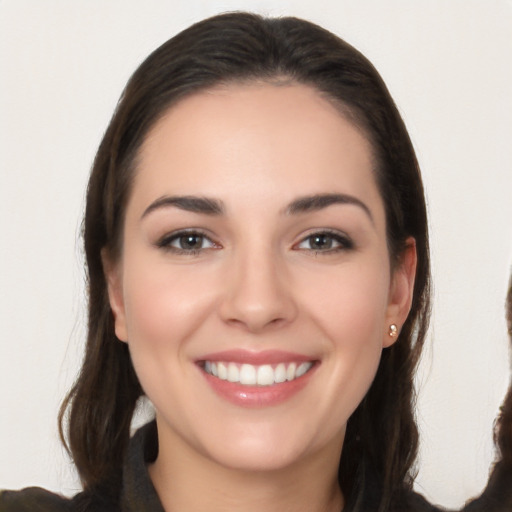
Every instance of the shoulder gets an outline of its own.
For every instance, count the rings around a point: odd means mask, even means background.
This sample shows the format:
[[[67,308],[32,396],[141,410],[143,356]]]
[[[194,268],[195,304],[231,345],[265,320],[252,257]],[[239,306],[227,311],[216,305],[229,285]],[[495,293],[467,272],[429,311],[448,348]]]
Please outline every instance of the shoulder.
[[[512,468],[508,467],[502,463],[498,463],[495,467],[490,477],[486,488],[479,497],[468,502],[461,512],[508,512],[512,510]]]
[[[38,487],[30,487],[17,491],[5,490],[0,492],[0,512],[119,512],[118,505],[99,493],[81,492],[72,498],[67,498]]]
[[[437,507],[426,500],[422,495],[412,491],[409,491],[405,497],[403,507],[395,512],[444,512],[445,509]]]
[[[23,512],[27,511],[34,512],[63,512],[71,510],[70,505],[70,500],[39,487],[30,487],[19,491],[0,491],[0,512]]]

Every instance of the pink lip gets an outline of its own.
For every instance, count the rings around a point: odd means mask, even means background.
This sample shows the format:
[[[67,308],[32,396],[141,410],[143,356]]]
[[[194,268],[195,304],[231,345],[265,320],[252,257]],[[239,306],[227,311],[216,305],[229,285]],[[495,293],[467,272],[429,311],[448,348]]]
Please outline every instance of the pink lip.
[[[260,408],[278,405],[288,400],[301,391],[309,382],[319,365],[319,361],[314,358],[283,351],[273,351],[253,352],[241,350],[230,350],[206,355],[197,361],[198,367],[206,381],[216,394],[234,404],[238,406],[249,408]],[[218,361],[257,365],[268,364],[275,365],[280,363],[316,361],[312,368],[305,374],[293,380],[268,386],[249,386],[220,379],[205,372],[202,368],[203,361]]]

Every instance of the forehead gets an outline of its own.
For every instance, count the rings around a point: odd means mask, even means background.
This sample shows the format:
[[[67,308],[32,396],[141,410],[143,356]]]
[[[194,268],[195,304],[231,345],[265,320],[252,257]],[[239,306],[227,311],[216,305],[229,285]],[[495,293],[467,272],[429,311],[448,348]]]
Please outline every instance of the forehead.
[[[315,89],[302,85],[249,84],[224,86],[193,95],[177,103],[160,119],[149,133],[140,151],[133,192],[144,195],[148,201],[161,194],[202,194],[222,198],[227,192],[250,198],[256,197],[269,199],[278,192],[285,202],[298,195],[332,192],[352,193],[377,202],[380,198],[375,184],[371,146],[362,132],[342,114],[340,109],[320,95]]]

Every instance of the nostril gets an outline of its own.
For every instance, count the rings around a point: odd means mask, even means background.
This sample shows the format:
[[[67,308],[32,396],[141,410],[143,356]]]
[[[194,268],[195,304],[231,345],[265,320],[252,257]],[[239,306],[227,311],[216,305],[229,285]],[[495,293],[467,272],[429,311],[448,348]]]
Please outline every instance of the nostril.
[[[277,328],[287,323],[287,319],[282,317],[274,318],[270,318],[262,316],[259,317],[253,316],[227,318],[225,321],[228,324],[237,327],[245,329],[251,332],[258,332],[270,328]]]

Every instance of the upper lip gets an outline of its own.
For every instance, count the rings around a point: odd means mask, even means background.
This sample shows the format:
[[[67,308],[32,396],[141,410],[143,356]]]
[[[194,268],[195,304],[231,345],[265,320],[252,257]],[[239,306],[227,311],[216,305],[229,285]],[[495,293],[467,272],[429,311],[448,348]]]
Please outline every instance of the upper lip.
[[[250,364],[255,366],[267,364],[275,364],[297,362],[295,363],[307,362],[316,360],[316,358],[306,355],[279,350],[252,351],[240,349],[232,349],[223,351],[207,354],[197,359],[197,362],[211,361],[212,362],[230,362],[242,364]]]

